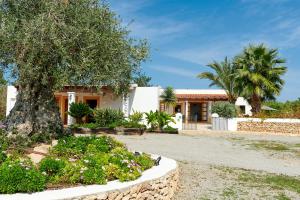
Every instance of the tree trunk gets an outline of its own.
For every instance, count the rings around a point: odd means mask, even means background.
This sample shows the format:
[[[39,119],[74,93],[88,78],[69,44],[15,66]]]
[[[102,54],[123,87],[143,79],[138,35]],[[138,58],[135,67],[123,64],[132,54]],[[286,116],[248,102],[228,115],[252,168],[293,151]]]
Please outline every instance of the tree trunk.
[[[54,96],[53,91],[50,86],[42,85],[38,83],[29,85],[23,86],[18,87],[18,93],[15,105],[8,116],[5,121],[6,128],[9,133],[14,133],[18,135],[26,136],[30,138],[35,138],[35,140],[42,141],[48,140],[52,138],[55,138],[63,133],[63,126],[58,107],[55,100]]]
[[[260,112],[261,110],[261,100],[259,96],[255,94],[253,94],[251,98],[251,105],[253,114],[256,114]]]

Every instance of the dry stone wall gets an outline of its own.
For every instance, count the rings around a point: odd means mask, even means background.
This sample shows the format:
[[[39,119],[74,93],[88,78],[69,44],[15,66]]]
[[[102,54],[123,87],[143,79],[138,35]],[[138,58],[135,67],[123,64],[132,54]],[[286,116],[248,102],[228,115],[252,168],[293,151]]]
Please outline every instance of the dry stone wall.
[[[108,191],[108,192],[90,195],[74,198],[69,200],[170,200],[173,196],[178,184],[179,172],[178,167],[164,176],[160,178],[148,181],[120,190]]]
[[[242,122],[238,122],[238,131],[242,131],[259,132],[281,133],[290,134],[296,134],[300,135],[300,123],[295,123],[275,122],[268,122],[260,121],[262,122],[249,121],[246,121]]]

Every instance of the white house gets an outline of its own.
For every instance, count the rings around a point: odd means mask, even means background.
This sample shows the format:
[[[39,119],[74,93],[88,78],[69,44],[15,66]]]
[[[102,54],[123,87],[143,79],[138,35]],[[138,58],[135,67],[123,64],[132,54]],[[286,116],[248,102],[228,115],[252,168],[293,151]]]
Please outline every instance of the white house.
[[[62,121],[66,124],[72,124],[72,118],[68,116],[67,112],[70,104],[73,102],[83,102],[88,104],[92,108],[113,108],[122,110],[127,117],[135,111],[144,112],[159,110],[166,111],[171,114],[180,113],[182,114],[184,123],[190,123],[211,122],[211,106],[213,102],[220,101],[227,101],[228,98],[224,90],[210,89],[174,89],[177,98],[177,102],[175,106],[171,106],[167,111],[166,107],[160,98],[160,96],[164,90],[160,87],[138,87],[136,84],[131,85],[129,94],[126,96],[117,96],[113,94],[112,90],[107,87],[102,87],[100,91],[93,87],[73,86],[66,86],[60,91],[55,92],[56,101],[59,107]],[[6,114],[8,115],[14,105],[16,100],[17,90],[14,86],[8,86],[7,93],[7,107]],[[239,98],[235,105],[242,107],[246,114],[249,114],[251,108],[247,101]]]

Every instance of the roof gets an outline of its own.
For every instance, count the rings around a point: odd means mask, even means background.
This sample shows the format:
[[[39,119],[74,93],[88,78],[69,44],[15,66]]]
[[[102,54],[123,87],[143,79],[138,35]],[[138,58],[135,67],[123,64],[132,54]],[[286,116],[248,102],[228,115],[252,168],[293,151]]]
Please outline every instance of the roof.
[[[213,101],[220,100],[218,101],[224,100],[228,100],[228,96],[225,94],[176,94],[177,99],[182,100],[215,100]]]

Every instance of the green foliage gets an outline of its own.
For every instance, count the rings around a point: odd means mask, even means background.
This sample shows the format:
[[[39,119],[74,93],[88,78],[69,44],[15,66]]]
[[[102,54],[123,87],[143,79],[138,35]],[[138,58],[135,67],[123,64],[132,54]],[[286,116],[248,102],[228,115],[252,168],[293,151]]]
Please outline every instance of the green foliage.
[[[262,102],[268,100],[274,100],[276,95],[279,95],[284,83],[282,77],[288,69],[284,66],[285,60],[279,57],[277,49],[268,48],[263,44],[258,45],[250,45],[244,48],[243,52],[237,56],[231,61],[225,57],[225,60],[221,62],[214,62],[208,65],[214,72],[203,72],[197,76],[202,79],[207,79],[211,81],[210,86],[217,86],[225,90],[227,94],[230,103],[234,103],[237,97],[241,96],[248,100],[251,104],[253,113],[256,113],[260,111]]]
[[[82,124],[73,124],[69,127],[74,128],[84,128],[95,129],[100,127],[98,124],[94,123],[84,123]]]
[[[141,123],[142,122],[144,113],[142,112],[140,112],[134,111],[133,114],[130,115],[128,120],[131,122],[136,123]]]
[[[150,82],[152,78],[148,76],[147,76],[144,74],[138,73],[137,76],[136,75],[133,79],[133,82],[136,84],[140,87],[149,87],[151,86]]]
[[[88,144],[93,144],[97,150],[97,151],[104,152],[108,152],[115,148],[123,145],[112,138],[107,136],[103,136],[99,137],[94,136],[92,137],[66,137],[59,140],[57,145],[53,147],[51,151],[54,155],[62,157],[69,157],[76,158],[81,156],[84,155],[88,148]]]
[[[250,101],[252,108],[252,112],[256,113],[260,111],[262,101],[275,99],[275,95],[279,95],[284,83],[282,76],[286,73],[287,69],[284,65],[285,61],[286,60],[279,57],[277,49],[271,49],[267,48],[263,43],[259,45],[250,45],[243,50],[242,54],[236,57],[234,62],[237,68],[237,74],[236,79],[237,86],[241,92],[241,95]]]
[[[173,122],[174,123],[175,123],[174,118],[173,120],[172,116],[165,112],[158,112],[157,110],[157,120],[159,127],[161,130],[165,127],[169,125],[169,123]]]
[[[121,123],[124,119],[124,115],[122,111],[109,108],[106,108],[102,109],[98,109],[94,110],[94,115],[95,123],[99,125],[101,127],[108,127],[112,124],[117,123],[115,124]]]
[[[157,112],[156,110],[156,112],[150,111],[149,113],[145,113],[146,115],[147,124],[150,125],[150,129],[152,130],[156,130],[154,129],[158,128]]]
[[[167,87],[166,87],[160,97],[161,97],[162,100],[167,106],[176,104],[177,99],[176,96],[176,95],[173,88],[169,86]]]
[[[272,108],[276,109],[277,110],[271,111],[261,110],[260,112],[255,115],[255,117],[266,118],[300,118],[300,99],[293,101],[280,102],[274,101],[268,101],[263,104]]]
[[[0,155],[0,166],[4,161],[5,163],[6,158],[7,160],[7,155],[3,152],[1,150]]]
[[[75,118],[77,123],[81,123],[82,122],[82,118],[92,113],[92,109],[90,108],[88,104],[82,103],[71,103],[69,112],[67,113],[71,116]]]
[[[134,111],[133,114],[130,115],[128,119],[129,120],[124,120],[122,124],[123,127],[128,128],[145,128],[145,125],[143,124],[142,123],[143,118],[144,114],[145,113],[141,112]]]
[[[49,177],[55,176],[57,174],[65,167],[66,163],[65,161],[58,158],[50,157],[44,157],[39,164],[39,168],[40,172],[44,173]]]
[[[178,133],[178,129],[176,128],[174,128],[170,126],[167,126],[163,128],[163,132],[172,133],[177,134]]]
[[[235,106],[236,105],[226,102],[217,102],[212,105],[212,113],[217,113],[220,117],[231,118],[236,117],[237,113]]]
[[[0,14],[3,22],[0,31],[0,59],[3,65],[16,73],[19,84],[25,84],[34,83],[45,86],[51,89],[55,86],[59,86],[67,84],[109,86],[117,93],[127,90],[131,82],[133,76],[139,68],[140,64],[148,55],[148,46],[144,40],[136,40],[130,37],[127,28],[121,25],[121,21],[116,14],[111,11],[108,4],[103,1],[88,0],[70,1],[58,1],[54,0],[42,1],[31,0],[25,1],[20,1],[2,0],[0,8]]]
[[[136,156],[130,152],[120,143],[109,137],[102,136],[100,137],[80,137],[76,138],[72,137],[68,140],[64,139],[59,141],[57,146],[60,145],[57,149],[53,149],[52,153],[56,156],[63,154],[63,152],[68,152],[63,155],[67,158],[77,158],[72,161],[68,161],[63,169],[62,168],[53,181],[55,183],[68,183],[72,184],[76,183],[91,184],[105,184],[107,180],[113,180],[118,179],[122,181],[134,180],[140,176],[142,171],[150,168],[155,164],[148,154],[143,154]],[[66,148],[62,147],[61,144],[65,144]]]
[[[161,130],[163,130],[164,127],[168,126],[168,124],[172,122],[175,123],[171,115],[170,115],[165,112],[155,111],[157,112],[150,111],[149,113],[145,113],[146,115],[147,124],[150,125],[150,130],[154,130],[158,128]]]
[[[224,60],[224,61],[220,62],[220,63],[215,61],[212,63],[208,64],[208,68],[209,67],[214,71],[212,72],[204,72],[198,75],[198,78],[203,79],[207,79],[211,81],[210,87],[213,86],[217,86],[225,90],[228,96],[229,102],[234,103],[236,99],[239,95],[239,91],[237,91],[236,83],[235,78],[237,71],[236,72],[236,67],[226,56]]]
[[[33,165],[30,160],[18,160],[20,159],[14,160],[9,159],[3,163],[0,167],[0,193],[6,193],[27,192],[31,192],[42,191],[45,187],[45,178]]]
[[[32,164],[30,160],[13,156],[5,160],[0,166],[0,193],[33,192],[43,190],[48,185],[54,186],[81,184],[104,184],[108,181],[119,179],[121,181],[125,181],[134,180],[141,176],[143,171],[150,168],[154,165],[154,160],[147,154],[142,153],[137,155],[127,150],[124,145],[120,143],[111,137],[104,136],[96,137],[72,137],[63,138],[58,140],[58,144],[50,151],[50,155],[46,156],[38,165],[38,169]]]

